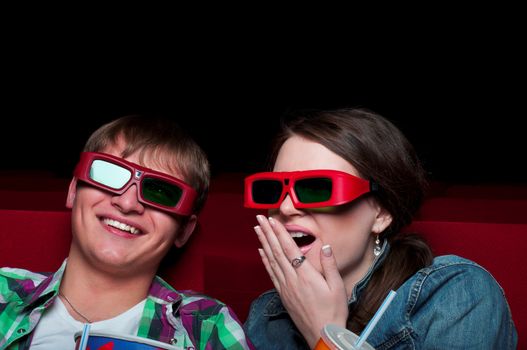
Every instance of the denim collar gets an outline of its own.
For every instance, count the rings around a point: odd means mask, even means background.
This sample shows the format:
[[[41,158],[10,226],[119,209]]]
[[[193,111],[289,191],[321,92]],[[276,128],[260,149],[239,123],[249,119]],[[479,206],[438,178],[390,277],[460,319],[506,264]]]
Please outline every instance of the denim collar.
[[[386,238],[381,249],[381,253],[375,258],[372,264],[363,278],[359,280],[353,289],[351,297],[348,301],[348,305],[350,305],[357,300],[359,295],[364,289],[371,278],[374,272],[377,268],[381,266],[390,249],[390,246]],[[271,298],[266,305],[264,309],[264,315],[271,317],[277,316],[281,314],[287,314],[287,311],[283,305],[280,298],[278,292],[274,289],[272,293],[274,294]]]

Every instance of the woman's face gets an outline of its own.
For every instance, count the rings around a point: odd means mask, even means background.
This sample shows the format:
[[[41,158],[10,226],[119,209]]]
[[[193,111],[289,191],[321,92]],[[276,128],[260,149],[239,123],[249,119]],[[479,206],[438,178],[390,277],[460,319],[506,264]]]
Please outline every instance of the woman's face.
[[[389,223],[391,219],[387,213],[381,209],[375,200],[370,196],[363,197],[343,206],[322,209],[298,209],[294,207],[289,196],[286,196],[280,207],[270,211],[270,216],[284,224],[299,247],[310,263],[321,272],[320,257],[321,247],[328,244],[332,247],[342,277],[349,291],[364,276],[374,260],[373,250],[376,233],[380,233]],[[324,146],[296,135],[289,138],[281,147],[273,171],[284,172],[304,170],[329,169],[342,171],[360,177],[357,170],[347,161]]]

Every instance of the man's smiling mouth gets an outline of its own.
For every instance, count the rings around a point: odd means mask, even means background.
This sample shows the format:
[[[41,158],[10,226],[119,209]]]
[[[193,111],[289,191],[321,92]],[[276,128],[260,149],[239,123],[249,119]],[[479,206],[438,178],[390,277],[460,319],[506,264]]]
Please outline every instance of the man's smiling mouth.
[[[133,235],[140,235],[142,231],[137,228],[127,224],[119,222],[119,221],[107,218],[103,218],[103,222],[107,225],[118,229],[129,233]]]

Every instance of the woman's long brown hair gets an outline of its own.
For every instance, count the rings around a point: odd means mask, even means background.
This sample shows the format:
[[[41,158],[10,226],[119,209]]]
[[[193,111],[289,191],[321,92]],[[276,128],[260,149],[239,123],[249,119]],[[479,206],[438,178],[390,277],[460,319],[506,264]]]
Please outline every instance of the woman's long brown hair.
[[[280,148],[285,141],[293,135],[297,135],[321,144],[333,152],[345,159],[355,167],[361,177],[375,182],[380,189],[373,194],[380,205],[392,215],[392,223],[381,233],[380,238],[389,240],[391,247],[381,266],[376,269],[366,287],[351,310],[347,327],[358,334],[364,328],[391,289],[396,289],[418,270],[431,264],[433,255],[427,243],[417,235],[401,235],[399,230],[411,222],[413,216],[421,204],[427,186],[425,173],[412,146],[400,130],[385,118],[369,110],[356,108],[327,111],[318,111],[304,112],[283,123],[281,132],[275,140],[271,163],[273,165]]]

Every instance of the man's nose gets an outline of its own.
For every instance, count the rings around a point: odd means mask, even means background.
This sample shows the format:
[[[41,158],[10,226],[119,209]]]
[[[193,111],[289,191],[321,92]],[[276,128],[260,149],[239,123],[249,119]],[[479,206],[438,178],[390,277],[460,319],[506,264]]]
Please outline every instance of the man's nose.
[[[112,198],[112,204],[117,207],[118,207],[121,212],[126,213],[135,212],[141,215],[144,211],[144,206],[138,199],[138,184],[132,184],[128,189],[120,195],[114,195]]]

